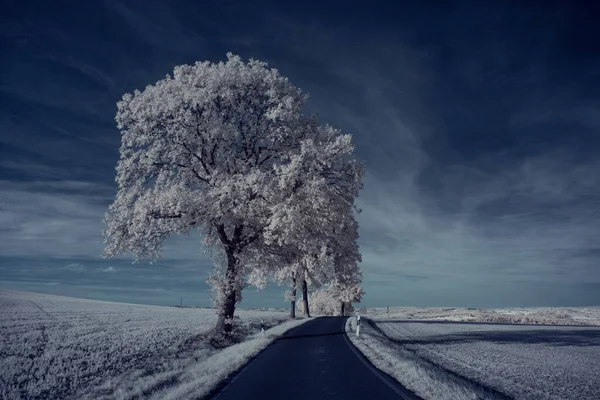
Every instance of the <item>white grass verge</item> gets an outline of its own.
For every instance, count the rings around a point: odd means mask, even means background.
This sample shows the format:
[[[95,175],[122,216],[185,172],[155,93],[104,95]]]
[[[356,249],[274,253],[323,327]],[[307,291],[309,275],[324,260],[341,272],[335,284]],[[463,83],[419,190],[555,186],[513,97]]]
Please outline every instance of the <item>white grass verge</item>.
[[[288,331],[308,321],[308,319],[292,320],[267,330],[264,338],[261,333],[255,334],[246,341],[226,348],[188,369],[182,374],[176,378],[177,384],[160,391],[153,392],[149,399],[162,399],[169,400],[196,399],[204,397],[214,390],[219,384],[269,345]]]
[[[429,400],[449,399],[460,400],[475,400],[483,398],[489,399],[496,397],[491,394],[463,383],[460,379],[444,372],[425,362],[409,352],[404,350],[372,328],[363,317],[361,325],[360,337],[356,338],[356,318],[352,317],[346,321],[346,333],[352,343],[374,366],[392,377],[405,387],[424,399]]]

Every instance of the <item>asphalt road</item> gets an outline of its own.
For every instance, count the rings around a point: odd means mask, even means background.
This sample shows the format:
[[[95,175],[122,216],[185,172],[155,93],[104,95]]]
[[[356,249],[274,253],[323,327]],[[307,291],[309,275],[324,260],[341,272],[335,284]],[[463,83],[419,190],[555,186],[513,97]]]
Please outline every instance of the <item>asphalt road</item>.
[[[363,399],[373,400],[402,399],[420,399],[393,379],[373,367],[351,344],[344,331],[346,317],[325,317],[317,318],[289,331],[285,335],[263,351],[229,380],[212,398],[222,400],[258,399],[262,400],[277,399],[293,400],[320,399],[334,400]]]

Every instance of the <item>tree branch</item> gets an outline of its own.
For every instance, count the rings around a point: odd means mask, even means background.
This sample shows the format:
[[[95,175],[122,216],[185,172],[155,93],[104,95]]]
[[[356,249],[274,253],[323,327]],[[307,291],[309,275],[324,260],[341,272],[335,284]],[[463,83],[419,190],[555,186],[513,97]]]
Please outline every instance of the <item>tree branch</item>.
[[[147,214],[155,219],[173,219],[182,218],[183,216],[183,214],[182,213],[176,214],[166,215],[168,214],[161,214],[158,212],[151,212]]]

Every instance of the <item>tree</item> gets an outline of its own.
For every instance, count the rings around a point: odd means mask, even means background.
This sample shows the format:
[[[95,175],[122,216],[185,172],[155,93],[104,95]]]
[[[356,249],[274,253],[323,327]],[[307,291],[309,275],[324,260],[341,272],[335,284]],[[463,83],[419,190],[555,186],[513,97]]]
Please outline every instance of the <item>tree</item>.
[[[338,298],[336,298],[335,294],[331,287],[319,289],[312,292],[309,300],[309,304],[312,311],[317,314],[335,316],[344,315],[340,307],[340,303]],[[353,312],[352,302],[343,303],[345,312]],[[299,303],[299,309],[303,312],[304,303]]]
[[[354,158],[351,136],[329,126],[321,126],[314,117],[305,121],[301,150],[290,157],[290,162],[278,167],[278,184],[271,198],[279,199],[272,209],[273,215],[266,234],[265,253],[269,255],[269,260],[261,263],[272,265],[276,282],[290,282],[292,291],[285,296],[292,301],[291,315],[295,315],[296,286],[300,282],[305,315],[310,316],[308,301],[308,284],[317,287],[326,282],[333,274],[326,269],[332,262],[331,255],[340,252],[346,254],[346,259],[361,260],[353,231],[357,231],[357,225],[354,219],[354,201],[362,187],[363,165]]]
[[[341,315],[344,316],[348,312],[352,312],[353,310],[352,304],[356,302],[360,302],[361,298],[365,293],[359,282],[356,283],[344,284],[337,281],[330,285],[331,297],[335,300]]]
[[[296,308],[296,304],[297,284],[297,276],[293,273],[290,278],[291,282],[290,281],[290,286],[291,288],[289,292],[286,292],[286,300],[290,300],[290,316],[291,318],[295,318],[296,316],[295,312]]]
[[[362,274],[358,266],[358,261],[360,261],[360,254],[353,254],[350,247],[341,247],[337,249],[334,247],[326,250],[330,264],[331,265],[322,267],[320,271],[322,275],[320,282],[326,282],[326,289],[314,290],[309,298],[307,295],[299,308],[306,313],[308,307],[317,313],[329,315],[345,315],[346,312],[353,312],[352,303],[359,302],[365,293],[361,286],[362,280]],[[355,241],[351,240],[355,245],[356,251],[358,247]]]
[[[241,300],[241,293],[248,277],[251,283],[262,284],[265,275],[256,259],[262,257],[264,237],[268,232],[270,241],[278,240],[271,226],[279,219],[280,205],[286,199],[273,188],[283,185],[280,192],[289,193],[294,182],[282,181],[280,171],[292,163],[302,151],[309,124],[300,112],[307,97],[274,69],[268,69],[266,63],[254,60],[245,63],[238,57],[228,53],[228,61],[215,64],[204,62],[176,67],[173,74],[140,91],[125,94],[119,103],[116,118],[122,137],[117,173],[118,192],[105,217],[105,257],[128,253],[134,254],[136,262],[145,257],[156,261],[161,255],[163,240],[173,234],[189,234],[193,229],[201,232],[206,246],[213,250],[215,270],[209,281],[215,293],[213,300],[218,313],[217,332],[230,332],[236,304]]]
[[[285,292],[285,300],[290,302],[290,317],[295,319],[296,315],[297,287],[298,287],[298,278],[300,275],[301,267],[298,261],[298,257],[292,256],[281,257],[279,267],[274,269],[274,278],[276,282],[286,282],[289,286],[289,290]]]
[[[358,225],[352,217],[347,225],[340,227],[343,233],[339,236],[345,239],[345,242],[338,243],[332,250],[332,264],[331,275],[329,281],[329,286],[332,297],[338,301],[341,309],[341,315],[345,315],[345,312],[353,311],[345,305],[359,302],[365,293],[362,287],[362,274],[358,265],[361,260],[361,257],[358,246]]]

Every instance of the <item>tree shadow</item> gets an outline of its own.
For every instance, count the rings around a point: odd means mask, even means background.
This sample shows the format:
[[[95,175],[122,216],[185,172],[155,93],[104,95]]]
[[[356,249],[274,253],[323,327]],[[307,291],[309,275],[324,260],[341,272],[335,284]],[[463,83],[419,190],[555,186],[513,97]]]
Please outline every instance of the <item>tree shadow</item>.
[[[299,339],[313,337],[318,337],[333,336],[344,335],[345,334],[344,330],[339,332],[335,332],[316,334],[296,334],[288,335],[290,336],[285,335],[279,338],[279,340]]]
[[[554,346],[570,346],[587,347],[600,346],[600,328],[592,328],[578,329],[559,327],[553,327],[556,329],[532,329],[531,327],[536,325],[530,325],[522,329],[508,330],[485,330],[460,333],[425,336],[418,338],[413,338],[405,340],[392,338],[385,334],[377,324],[369,321],[369,325],[375,330],[389,340],[399,345],[403,345],[418,344],[422,345],[433,344],[449,344],[479,342],[490,342],[504,344],[512,344],[516,343],[525,344],[542,344]],[[379,323],[394,324],[418,323],[415,321],[378,321]],[[521,327],[520,325],[506,324],[515,327]],[[438,323],[428,321],[425,323]],[[485,324],[488,325],[499,325],[497,324]]]
[[[417,323],[421,324],[450,325],[481,325],[506,326],[545,327],[560,328],[564,327],[577,328],[600,328],[596,325],[580,325],[574,324],[554,325],[546,324],[524,323],[498,322],[463,321],[435,320],[404,319],[378,319],[376,323]]]

